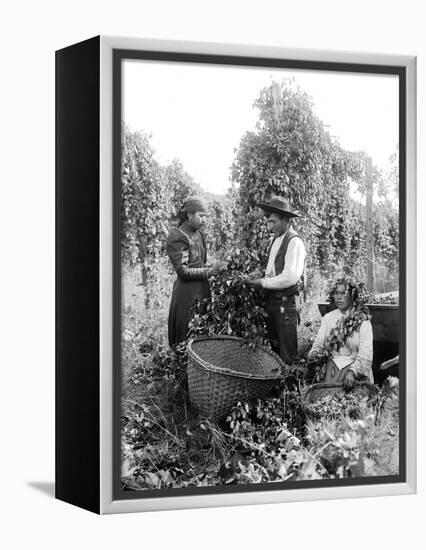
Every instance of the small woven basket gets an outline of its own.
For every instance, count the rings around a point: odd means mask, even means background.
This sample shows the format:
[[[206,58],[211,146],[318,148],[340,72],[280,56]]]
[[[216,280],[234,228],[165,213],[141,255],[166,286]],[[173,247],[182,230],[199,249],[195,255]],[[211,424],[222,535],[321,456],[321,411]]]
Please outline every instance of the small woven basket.
[[[212,337],[200,337],[191,341],[188,346],[188,384],[189,398],[192,404],[204,416],[208,417],[217,422],[223,418],[238,401],[252,401],[256,399],[266,397],[281,377],[284,365],[279,356],[261,345],[253,349],[243,343],[244,339],[231,336],[214,336]]]
[[[338,393],[344,393],[343,383],[316,383],[309,387],[304,396],[305,407],[329,395],[334,395]]]
[[[313,411],[311,408],[316,402],[325,397],[335,395],[339,393],[345,393],[343,383],[316,383],[309,387],[303,397],[303,403],[305,412],[310,418],[318,418],[318,413]],[[370,384],[362,382],[357,382],[351,393],[356,395],[361,398],[369,395]]]

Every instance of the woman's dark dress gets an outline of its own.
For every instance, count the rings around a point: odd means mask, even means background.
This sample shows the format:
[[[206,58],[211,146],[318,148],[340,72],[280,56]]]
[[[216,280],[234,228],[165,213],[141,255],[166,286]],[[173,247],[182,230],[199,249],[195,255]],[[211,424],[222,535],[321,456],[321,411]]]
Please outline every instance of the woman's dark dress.
[[[202,300],[209,296],[209,285],[208,278],[209,268],[205,267],[206,263],[206,248],[204,236],[201,232],[192,228],[187,221],[178,228],[171,228],[167,240],[167,252],[177,274],[177,278],[174,284],[169,313],[168,324],[169,345],[174,346],[187,338],[188,326],[191,316],[191,308],[197,300]]]

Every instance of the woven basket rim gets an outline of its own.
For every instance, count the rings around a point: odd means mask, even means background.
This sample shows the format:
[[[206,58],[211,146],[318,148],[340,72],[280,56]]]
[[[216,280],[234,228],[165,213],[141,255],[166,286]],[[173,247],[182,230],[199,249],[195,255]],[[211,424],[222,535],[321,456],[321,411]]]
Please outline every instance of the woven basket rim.
[[[306,390],[303,397],[303,401],[306,401],[307,397],[312,390],[319,389],[320,389],[343,388],[343,384],[342,382],[338,383],[323,383],[319,382],[311,385]],[[355,387],[367,387],[371,386],[371,384],[365,381],[356,381],[355,383]]]
[[[189,355],[205,369],[223,375],[249,379],[266,380],[275,380],[282,377],[280,368],[276,374],[257,374],[245,373],[231,369],[216,366],[202,359],[192,348],[193,343],[202,341],[221,340],[230,340],[242,342],[245,340],[240,337],[224,335],[214,335],[210,336],[203,336],[192,338],[189,342],[187,348]],[[281,358],[276,354],[262,345],[256,343],[256,347],[269,354],[277,363],[281,367],[285,367],[285,366]]]
[[[328,383],[317,382],[317,383],[310,385],[307,389],[307,391],[310,391],[311,389],[320,388],[343,387],[343,382],[326,382]],[[368,386],[372,385],[369,382],[365,381],[356,381],[355,384],[357,386]]]

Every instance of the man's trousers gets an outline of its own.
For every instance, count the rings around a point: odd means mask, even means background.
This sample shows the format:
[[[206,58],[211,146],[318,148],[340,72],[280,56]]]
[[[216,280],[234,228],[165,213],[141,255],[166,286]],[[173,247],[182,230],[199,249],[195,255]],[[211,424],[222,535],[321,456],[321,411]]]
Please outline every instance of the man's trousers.
[[[277,353],[286,364],[291,364],[297,357],[297,327],[299,320],[299,296],[294,294],[288,297],[282,296],[281,291],[266,291],[265,305],[265,309],[268,315],[266,322],[267,323],[268,337],[270,341],[272,349]]]

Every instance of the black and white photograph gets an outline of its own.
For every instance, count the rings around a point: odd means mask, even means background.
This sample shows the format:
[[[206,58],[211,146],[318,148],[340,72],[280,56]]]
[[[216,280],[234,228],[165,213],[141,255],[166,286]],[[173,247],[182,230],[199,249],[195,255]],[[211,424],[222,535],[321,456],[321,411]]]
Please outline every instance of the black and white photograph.
[[[238,491],[261,483],[262,489],[397,481],[403,473],[400,388],[405,366],[400,350],[403,319],[399,309],[403,252],[400,246],[401,214],[404,190],[400,176],[400,75],[391,71],[314,69],[301,66],[260,66],[144,59],[121,58],[120,151],[119,211],[120,305],[119,358],[120,480],[122,496],[166,490],[221,488]]]
[[[2,167],[3,276],[2,417],[4,425],[2,548],[57,550],[136,548],[186,550],[305,548],[359,550],[365,547],[401,550],[410,538],[422,540],[425,497],[425,369],[421,368],[425,266],[422,237],[426,233],[425,134],[426,47],[422,3],[415,1],[383,3],[364,0],[344,5],[336,0],[293,2],[283,0],[147,1],[54,3],[24,1],[3,6]]]

